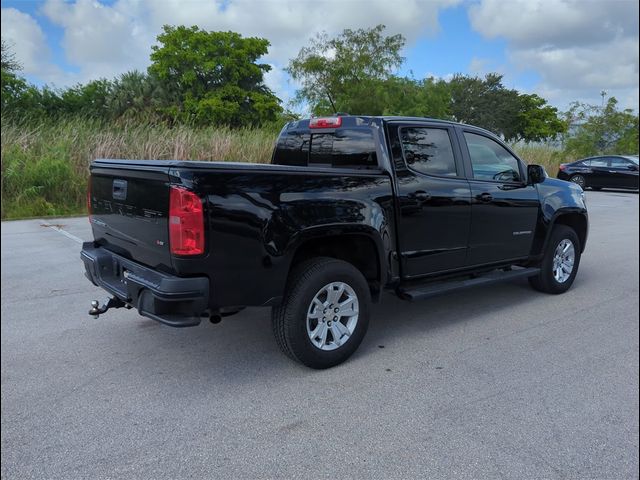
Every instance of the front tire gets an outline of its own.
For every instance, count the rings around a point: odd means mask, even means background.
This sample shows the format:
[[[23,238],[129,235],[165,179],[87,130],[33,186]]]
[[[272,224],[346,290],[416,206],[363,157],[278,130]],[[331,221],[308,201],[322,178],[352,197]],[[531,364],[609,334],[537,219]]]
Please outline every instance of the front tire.
[[[579,266],[581,255],[581,248],[579,239],[575,231],[570,227],[563,225],[556,225],[553,230],[542,261],[540,267],[541,269],[538,275],[529,278],[529,282],[535,289],[546,293],[559,294],[566,292],[574,282]]]
[[[301,263],[294,268],[290,275],[286,293],[282,305],[272,308],[272,326],[276,340],[281,350],[291,358],[315,369],[330,368],[343,362],[353,354],[360,344],[367,330],[370,313],[371,297],[367,282],[360,271],[347,262],[331,258],[319,257]]]

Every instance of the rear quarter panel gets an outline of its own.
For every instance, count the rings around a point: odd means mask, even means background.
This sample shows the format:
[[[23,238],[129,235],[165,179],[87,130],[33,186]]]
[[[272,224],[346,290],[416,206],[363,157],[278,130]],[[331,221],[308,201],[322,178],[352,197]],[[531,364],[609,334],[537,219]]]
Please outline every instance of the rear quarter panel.
[[[263,305],[277,304],[284,291],[287,277],[296,249],[308,239],[340,234],[364,234],[375,242],[380,258],[371,260],[384,262],[389,251],[395,249],[391,182],[388,175],[380,172],[331,170],[325,171],[266,165],[226,166],[221,164],[208,168],[175,168],[171,174],[172,183],[178,183],[197,192],[206,201],[207,253],[198,259],[174,259],[174,269],[181,275],[207,273],[210,278],[212,307]]]

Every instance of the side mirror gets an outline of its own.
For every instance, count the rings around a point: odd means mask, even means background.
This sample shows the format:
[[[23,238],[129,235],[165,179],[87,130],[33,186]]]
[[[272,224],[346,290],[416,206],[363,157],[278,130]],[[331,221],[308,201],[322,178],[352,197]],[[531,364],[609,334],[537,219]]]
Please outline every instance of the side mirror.
[[[634,171],[638,171],[638,166],[636,165],[630,165],[628,166],[629,170]]]
[[[528,165],[527,167],[528,183],[532,185],[543,182],[547,175],[547,174],[543,166],[537,165]]]

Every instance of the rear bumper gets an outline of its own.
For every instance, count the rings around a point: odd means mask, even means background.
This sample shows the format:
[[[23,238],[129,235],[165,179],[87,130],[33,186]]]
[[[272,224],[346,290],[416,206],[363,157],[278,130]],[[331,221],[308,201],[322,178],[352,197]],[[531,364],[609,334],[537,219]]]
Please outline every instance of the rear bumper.
[[[102,288],[138,310],[140,314],[168,325],[176,327],[194,326],[199,324],[202,316],[208,310],[209,279],[205,277],[196,277],[184,278],[166,274],[134,262],[90,242],[85,242],[81,252],[81,258],[85,267],[85,275],[93,284]]]

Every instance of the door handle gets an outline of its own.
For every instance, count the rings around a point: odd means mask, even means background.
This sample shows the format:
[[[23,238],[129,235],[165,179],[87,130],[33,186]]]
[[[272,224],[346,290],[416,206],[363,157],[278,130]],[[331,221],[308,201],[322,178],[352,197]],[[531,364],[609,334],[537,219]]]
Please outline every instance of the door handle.
[[[609,170],[609,173],[617,173],[617,171],[615,170]]]
[[[476,197],[479,201],[484,202],[491,202],[493,199],[492,195],[489,193],[486,192],[481,194]]]
[[[431,197],[431,196],[428,192],[422,191],[418,191],[415,193],[415,197],[417,200],[424,201],[428,201]]]
[[[420,190],[413,193],[408,196],[411,198],[422,202],[429,201],[427,200],[431,199],[431,195],[428,192]]]

